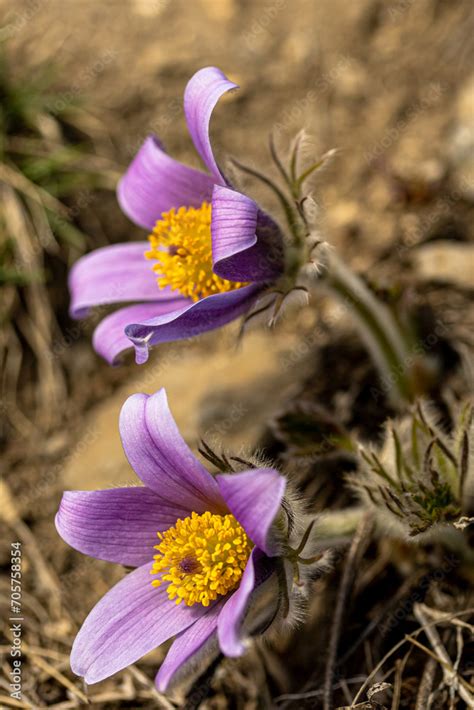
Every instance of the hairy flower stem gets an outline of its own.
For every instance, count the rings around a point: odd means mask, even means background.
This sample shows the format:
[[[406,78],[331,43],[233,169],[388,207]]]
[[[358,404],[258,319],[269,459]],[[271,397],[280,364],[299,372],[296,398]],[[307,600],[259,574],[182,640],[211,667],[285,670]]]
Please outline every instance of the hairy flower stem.
[[[326,250],[326,276],[320,282],[347,307],[354,316],[355,321],[380,373],[383,389],[393,404],[400,407],[412,401],[426,390],[426,383],[431,380],[430,368],[427,362],[414,361],[412,355],[414,351],[411,333],[404,332],[394,315],[385,304],[381,303],[359,277],[355,274],[330,250]],[[303,268],[314,262],[314,249],[321,244],[312,227],[306,204],[309,198],[304,192],[304,184],[311,175],[325,164],[335,151],[331,150],[299,174],[298,161],[302,140],[302,134],[298,134],[291,151],[289,168],[286,168],[278,153],[273,137],[270,137],[270,154],[284,184],[284,189],[264,174],[235,160],[232,162],[242,171],[263,182],[277,196],[285,215],[289,230],[286,246],[285,272],[279,283],[279,299],[275,307],[277,312],[286,295],[298,288],[305,289],[299,281]]]
[[[328,250],[326,255],[327,261],[327,273],[322,283],[352,311],[360,332],[380,372],[383,385],[393,403],[399,406],[412,401],[417,394],[423,393],[423,380],[428,371],[418,366],[419,382],[415,382],[415,369],[410,357],[409,346],[411,334],[403,333],[395,317],[385,305],[379,301],[361,279],[348,268],[333,252]],[[305,181],[333,155],[335,151],[330,151],[297,176],[298,156],[301,144],[301,135],[296,138],[292,152],[289,173],[283,168],[272,139],[270,145],[272,157],[284,179],[294,202],[292,211],[287,211],[288,222],[292,235],[294,248],[296,255],[290,263],[288,271],[298,272],[299,268],[307,261],[308,251],[305,245],[312,231],[305,208],[306,196],[303,189]],[[296,212],[298,219],[291,219]]]
[[[399,405],[413,400],[415,394],[410,374],[410,353],[405,339],[395,319],[389,309],[377,299],[360,278],[354,273],[331,251],[328,255],[328,266],[326,275],[323,280],[325,287],[337,297],[354,315],[361,335],[371,353],[382,379],[382,383],[394,404]]]
[[[366,515],[366,509],[362,506],[354,506],[340,510],[333,510],[327,511],[316,519],[312,532],[312,537],[327,546],[332,545],[337,546],[341,541],[345,541],[348,537],[354,534],[363,517]]]

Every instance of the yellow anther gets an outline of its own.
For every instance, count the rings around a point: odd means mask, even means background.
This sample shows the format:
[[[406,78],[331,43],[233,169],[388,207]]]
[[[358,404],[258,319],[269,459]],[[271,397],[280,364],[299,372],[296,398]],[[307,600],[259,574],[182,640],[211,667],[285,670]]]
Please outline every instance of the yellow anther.
[[[211,229],[211,205],[204,201],[200,208],[181,207],[162,214],[148,238],[151,248],[145,254],[145,258],[156,260],[152,268],[158,276],[157,281],[160,288],[168,287],[195,301],[213,294],[226,292],[242,287],[244,283],[229,281],[218,276],[213,271]]]
[[[207,606],[220,595],[224,595],[238,586],[253,546],[242,527],[232,515],[218,515],[207,512],[201,515],[193,512],[191,516],[177,521],[176,525],[161,533],[157,533],[160,542],[155,548],[160,553],[155,555],[151,574],[158,575],[159,579],[153,580],[152,585],[159,587],[164,581],[169,583],[167,590],[168,596],[178,604],[183,600],[188,607],[198,603]]]

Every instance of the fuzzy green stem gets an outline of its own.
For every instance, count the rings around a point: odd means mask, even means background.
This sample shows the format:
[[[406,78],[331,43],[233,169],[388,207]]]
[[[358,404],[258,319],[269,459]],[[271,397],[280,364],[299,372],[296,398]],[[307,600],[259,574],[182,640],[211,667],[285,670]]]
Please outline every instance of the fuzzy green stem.
[[[410,357],[406,343],[397,323],[391,312],[384,304],[380,303],[361,279],[343,264],[332,250],[328,255],[329,261],[327,275],[323,282],[329,290],[335,294],[354,315],[361,334],[369,349],[380,372],[384,386],[393,402],[399,405],[404,402],[412,401],[413,397],[409,368]]]
[[[316,520],[312,532],[313,538],[326,544],[331,542],[336,543],[342,539],[353,535],[359,524],[367,512],[366,508],[359,506],[352,507],[334,511],[327,511],[319,516]]]

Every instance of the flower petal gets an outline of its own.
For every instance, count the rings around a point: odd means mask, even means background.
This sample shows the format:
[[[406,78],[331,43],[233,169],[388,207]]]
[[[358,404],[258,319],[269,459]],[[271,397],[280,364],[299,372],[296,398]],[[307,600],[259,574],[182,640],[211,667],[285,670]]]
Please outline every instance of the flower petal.
[[[273,563],[258,548],[254,548],[251,553],[238,588],[226,602],[218,618],[218,635],[219,645],[222,651],[226,656],[235,657],[242,655],[245,650],[245,641],[242,637],[242,627],[247,610],[251,602],[251,596],[258,586],[268,579],[274,571]]]
[[[184,95],[184,109],[188,128],[194,144],[204,163],[212,174],[216,182],[225,185],[225,180],[217,165],[211,146],[209,134],[209,123],[214,108],[221,96],[229,90],[239,87],[228,79],[217,67],[207,67],[196,72],[187,84]]]
[[[188,607],[183,604],[177,605],[168,598],[165,584],[158,588],[152,586],[150,573],[151,565],[143,565],[127,575],[100,600],[87,617],[75,640],[71,654],[71,668],[76,675],[83,676],[86,683],[97,683],[130,665],[171,637],[187,628],[210,610],[200,605]]]
[[[211,177],[200,171],[187,166],[171,158],[163,149],[155,136],[149,136],[145,141],[118,184],[117,195],[119,203],[124,213],[136,224],[146,229],[151,230],[164,212],[174,207],[187,206],[199,207],[203,201],[210,201],[214,182]]]
[[[211,230],[212,236],[213,269],[217,275],[228,280],[261,282],[273,280],[282,274],[283,267],[283,245],[281,232],[275,223],[259,209],[258,205],[250,198],[230,188],[217,185],[213,189]]]
[[[82,257],[74,264],[69,277],[69,287],[71,294],[70,314],[74,318],[84,318],[92,306],[137,301],[158,301],[176,299],[176,293],[168,289],[159,289],[150,261],[147,261],[144,255],[149,247],[149,242],[142,242],[118,244],[100,248]]]
[[[192,511],[202,513],[206,511],[221,512],[224,508],[216,481],[197,459],[182,437],[169,409],[165,390],[161,389],[153,395],[135,394],[127,399],[121,411],[119,427],[124,449],[131,466],[146,485],[168,502],[188,510],[189,515]]]
[[[180,297],[173,300],[167,300],[143,304],[137,304],[120,309],[105,317],[96,328],[93,335],[93,346],[96,352],[111,364],[116,364],[121,354],[134,345],[124,332],[129,324],[150,319],[164,313],[168,313],[182,309],[184,304],[191,303],[188,299]]]
[[[260,291],[259,285],[251,285],[227,292],[208,296],[192,304],[160,316],[146,320],[138,321],[126,327],[126,334],[135,346],[137,363],[142,364],[148,359],[148,349],[151,345],[190,338],[213,329],[220,327],[237,318],[248,310]]]
[[[271,531],[272,525],[280,509],[286,485],[285,479],[276,470],[263,468],[250,470],[240,473],[220,475],[216,477],[220,491],[230,511],[242,526],[255,545],[270,556],[278,555],[278,547],[272,537]]]
[[[173,642],[163,662],[155,679],[156,686],[160,692],[164,693],[176,674],[184,671],[184,667],[188,667],[188,663],[193,663],[204,652],[205,648],[211,645],[216,636],[218,614],[222,611],[223,600],[214,605],[205,615],[200,618],[191,626],[177,636]]]
[[[185,517],[188,513],[186,509],[162,501],[159,496],[149,489],[141,487],[90,491],[65,491],[55,521],[58,532],[69,545],[83,553],[96,558],[125,565],[137,567],[147,562],[151,565],[154,554],[154,546],[158,544],[157,533],[175,525],[178,518]]]

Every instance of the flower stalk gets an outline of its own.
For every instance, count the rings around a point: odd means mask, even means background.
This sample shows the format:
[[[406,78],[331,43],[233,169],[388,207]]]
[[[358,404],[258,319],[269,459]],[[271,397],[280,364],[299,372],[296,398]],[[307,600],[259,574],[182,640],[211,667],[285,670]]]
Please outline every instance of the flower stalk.
[[[301,171],[298,170],[299,156],[303,137],[301,133],[296,137],[291,153],[289,168],[285,167],[277,152],[273,139],[270,140],[270,152],[289,194],[287,199],[282,190],[266,177],[259,175],[275,192],[283,205],[291,236],[287,242],[285,274],[280,281],[283,292],[294,290],[301,282],[306,265],[314,263],[314,254],[317,247],[322,255],[316,265],[316,271],[324,265],[324,274],[318,281],[330,293],[343,303],[353,316],[360,334],[368,349],[381,376],[383,386],[393,404],[400,407],[413,401],[417,395],[424,394],[427,381],[431,380],[431,366],[418,356],[413,357],[411,352],[419,352],[414,346],[412,333],[405,332],[390,309],[380,301],[362,280],[330,248],[320,249],[324,245],[315,236],[307,211],[307,202],[311,199],[303,192],[306,180],[334,155],[334,150],[328,152],[315,162]]]
[[[343,303],[353,314],[361,336],[369,350],[382,378],[382,382],[387,391],[392,402],[396,405],[412,401],[416,392],[416,384],[413,380],[410,364],[410,353],[406,339],[397,322],[388,308],[376,298],[374,294],[356,274],[349,269],[332,250],[328,255],[327,273],[323,279],[323,285]]]

